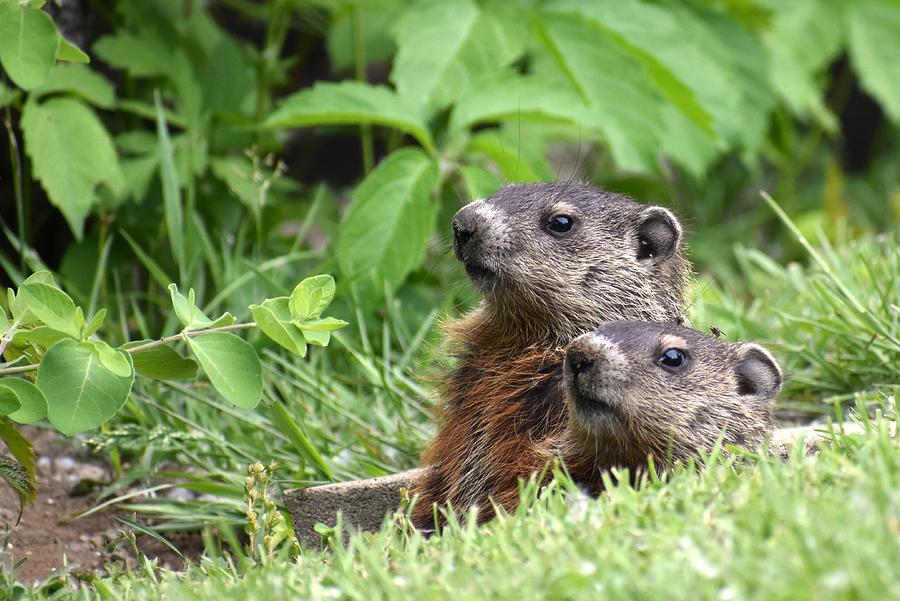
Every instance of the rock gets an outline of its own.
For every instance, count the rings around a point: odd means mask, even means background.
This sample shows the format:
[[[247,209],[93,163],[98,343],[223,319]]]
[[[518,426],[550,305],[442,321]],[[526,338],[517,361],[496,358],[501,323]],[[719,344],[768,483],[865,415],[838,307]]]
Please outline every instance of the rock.
[[[425,469],[414,469],[389,476],[318,486],[305,489],[295,489],[284,492],[283,499],[293,518],[294,529],[301,544],[306,548],[320,549],[321,536],[313,529],[318,522],[333,527],[336,523],[338,513],[342,513],[342,523],[345,531],[358,530],[369,532],[378,530],[387,516],[400,507],[400,488],[408,488],[424,474]]]

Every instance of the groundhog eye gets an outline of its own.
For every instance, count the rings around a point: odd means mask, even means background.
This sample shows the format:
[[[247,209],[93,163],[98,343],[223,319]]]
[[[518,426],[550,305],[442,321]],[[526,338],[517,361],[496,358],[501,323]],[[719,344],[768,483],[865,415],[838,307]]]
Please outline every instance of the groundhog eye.
[[[568,215],[561,214],[552,216],[549,220],[546,227],[551,231],[557,233],[565,233],[570,231],[574,223],[574,219]]]
[[[675,348],[671,348],[666,350],[658,357],[657,362],[662,366],[669,369],[677,369],[683,367],[687,360],[687,355],[683,350]]]

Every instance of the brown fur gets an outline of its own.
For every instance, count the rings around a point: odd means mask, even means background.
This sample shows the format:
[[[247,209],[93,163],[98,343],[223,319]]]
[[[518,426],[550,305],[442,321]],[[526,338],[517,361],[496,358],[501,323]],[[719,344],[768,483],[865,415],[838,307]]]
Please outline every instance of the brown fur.
[[[518,481],[545,466],[548,441],[558,440],[567,427],[562,380],[562,348],[576,336],[610,319],[682,320],[683,295],[689,278],[689,267],[683,256],[681,229],[674,217],[663,209],[637,204],[627,198],[584,185],[522,185],[506,187],[494,197],[463,209],[456,216],[481,238],[464,244],[457,238],[456,253],[486,297],[480,308],[446,328],[458,363],[440,390],[444,405],[437,435],[424,454],[423,463],[431,466],[428,476],[415,492],[420,496],[412,517],[418,526],[432,526],[433,504],[449,503],[458,511],[477,505],[481,521],[494,515],[490,500],[511,511],[518,501]],[[579,229],[569,238],[555,237],[541,230],[546,218],[561,211],[576,217]],[[645,232],[658,255],[640,256]]]

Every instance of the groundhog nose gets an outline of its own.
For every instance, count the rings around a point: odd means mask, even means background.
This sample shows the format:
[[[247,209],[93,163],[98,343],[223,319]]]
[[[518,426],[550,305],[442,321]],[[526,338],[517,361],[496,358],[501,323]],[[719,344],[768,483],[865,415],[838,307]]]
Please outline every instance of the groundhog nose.
[[[470,212],[464,208],[457,213],[453,220],[452,225],[455,240],[458,245],[464,245],[472,239],[477,230],[477,225]]]
[[[571,350],[566,357],[571,372],[573,376],[577,376],[586,370],[591,368],[595,362],[593,357],[588,355],[581,351],[577,350]]]

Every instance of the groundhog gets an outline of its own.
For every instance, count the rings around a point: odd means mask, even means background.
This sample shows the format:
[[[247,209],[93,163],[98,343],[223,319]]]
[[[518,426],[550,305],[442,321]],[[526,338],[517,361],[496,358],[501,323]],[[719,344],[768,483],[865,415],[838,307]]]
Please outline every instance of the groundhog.
[[[597,494],[602,486],[601,476],[612,467],[626,467],[634,477],[648,466],[648,456],[661,469],[697,456],[699,449],[711,450],[721,436],[724,442],[756,450],[774,428],[773,403],[783,381],[781,369],[767,350],[756,344],[726,342],[687,328],[667,324],[636,322],[612,322],[575,339],[567,348],[563,371],[570,428],[552,453],[561,458],[575,480]]]
[[[690,267],[683,253],[682,228],[673,214],[664,208],[639,204],[626,197],[583,184],[532,184],[506,186],[493,196],[467,205],[453,217],[454,252],[484,300],[473,313],[446,327],[457,363],[442,386],[442,414],[437,435],[422,457],[429,473],[415,490],[419,497],[412,519],[425,529],[444,519],[432,506],[447,503],[460,510],[477,505],[481,522],[493,516],[491,500],[509,509],[518,501],[518,479],[542,467],[547,459],[540,451],[542,443],[566,431],[566,410],[562,380],[562,348],[577,336],[607,321],[626,319],[683,323],[684,295],[689,283]]]

